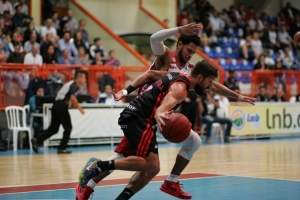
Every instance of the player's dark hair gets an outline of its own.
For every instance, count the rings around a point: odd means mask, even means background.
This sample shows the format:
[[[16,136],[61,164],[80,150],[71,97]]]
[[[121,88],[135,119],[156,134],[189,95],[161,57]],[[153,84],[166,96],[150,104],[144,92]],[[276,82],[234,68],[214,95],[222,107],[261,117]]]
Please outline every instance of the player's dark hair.
[[[81,71],[76,71],[74,78],[75,79],[79,78],[84,75],[85,75],[85,73]]]
[[[195,76],[194,77],[200,74],[205,78],[212,76],[214,76],[216,79],[218,76],[218,69],[208,62],[209,61],[204,60],[196,63],[191,73],[191,76]]]
[[[178,39],[177,46],[179,41],[180,41],[185,45],[186,45],[192,42],[193,43],[198,46],[202,45],[201,44],[201,40],[199,36],[197,35],[192,35],[188,36],[188,35],[181,34],[179,38]]]

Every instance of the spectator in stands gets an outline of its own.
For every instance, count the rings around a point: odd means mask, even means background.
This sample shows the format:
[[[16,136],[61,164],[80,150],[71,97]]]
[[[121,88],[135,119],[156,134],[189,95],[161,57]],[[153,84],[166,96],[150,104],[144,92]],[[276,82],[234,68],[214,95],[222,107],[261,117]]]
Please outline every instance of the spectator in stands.
[[[84,47],[82,46],[81,45],[78,49],[78,54],[75,58],[74,60],[75,64],[82,65],[89,65],[90,63],[89,59],[89,55],[85,53],[87,52],[86,51]]]
[[[250,25],[248,24],[246,24],[243,31],[243,37],[246,37],[248,35],[252,35],[253,33],[253,32]]]
[[[73,16],[73,12],[72,10],[68,10],[67,14],[68,15],[64,17],[63,20],[68,22],[69,27],[71,32],[74,33],[74,32],[77,27],[77,21]]]
[[[0,63],[6,63],[7,59],[8,59],[9,55],[5,54],[6,53],[2,50],[3,48],[3,44],[1,40],[0,41]]]
[[[24,57],[21,52],[21,48],[20,44],[16,43],[14,47],[14,51],[15,50],[13,53],[10,53],[8,58],[7,63],[24,63]]]
[[[241,56],[245,59],[252,61],[255,57],[255,53],[252,45],[252,40],[251,35],[246,35],[244,40],[243,38],[240,42]]]
[[[21,12],[22,7],[19,5],[17,5],[15,9],[16,9],[16,13],[14,15],[12,19],[13,26],[13,30],[17,29],[24,30],[25,26],[33,19],[31,17]]]
[[[97,102],[100,103],[104,103],[106,105],[118,105],[122,104],[122,101],[115,101],[112,95],[112,93],[113,89],[111,85],[105,85],[105,89],[104,93],[102,93],[100,94]]]
[[[287,2],[285,8],[282,9],[282,13],[283,13],[285,17],[291,21],[292,20],[296,18],[294,17],[298,14],[296,13],[300,13],[300,10],[294,7],[293,8],[290,2]]]
[[[58,17],[58,13],[54,11],[53,12],[51,16],[52,22],[52,26],[57,30],[61,29],[60,28],[60,21]]]
[[[10,52],[9,51],[8,44],[6,40],[3,36],[3,32],[1,28],[0,29],[0,40],[2,43],[2,49],[0,49],[1,50],[6,54],[8,55]]]
[[[194,90],[190,90],[192,91],[189,91],[187,98],[186,97],[182,103],[180,110],[181,114],[185,115],[189,120],[192,126],[191,126],[194,131],[195,121],[196,121],[197,109],[194,108],[197,108],[197,95],[195,91]]]
[[[279,62],[282,62],[283,58],[283,55],[282,50],[280,50],[276,52],[275,60],[275,65],[278,61]],[[275,67],[275,66],[274,64],[274,69]]]
[[[212,26],[212,30],[214,31],[216,35],[223,35],[223,29],[225,28],[225,24],[223,20],[218,16],[218,12],[215,10],[213,10],[212,14],[209,18],[209,20]]]
[[[17,43],[20,47],[21,54],[23,51],[23,47],[21,42],[20,41],[20,36],[19,31],[15,31],[13,34],[12,39],[9,43],[8,46],[11,53],[12,53],[16,50],[14,50],[14,47]]]
[[[79,50],[79,47],[83,47],[86,53],[90,52],[88,51],[89,45],[87,42],[84,42],[82,32],[76,32],[74,40],[75,47]]]
[[[82,36],[82,38],[84,42],[84,43],[88,43],[89,36],[88,32],[85,28],[85,22],[82,18],[80,21],[79,19],[79,25],[78,29],[75,30],[75,34],[78,32],[80,32]]]
[[[5,10],[4,13],[4,19],[5,29],[6,33],[11,34],[13,30],[12,29],[13,24],[11,23],[13,23],[12,20],[12,15],[11,17],[10,12],[9,10]]]
[[[241,17],[242,20],[244,20],[246,15],[246,13],[244,9],[245,9],[245,7],[243,3],[240,3],[238,6],[238,12]]]
[[[285,69],[297,69],[297,65],[295,65],[295,63],[294,59],[292,55],[292,52],[287,46],[284,50],[283,60],[281,61],[283,61],[283,65]]]
[[[35,45],[38,46],[38,51],[40,50],[40,46],[38,42],[37,44],[37,37],[36,33],[32,32],[30,36],[30,40],[25,42],[24,46],[24,50],[27,52],[31,52],[32,51],[32,47]]]
[[[275,94],[271,97],[270,101],[277,102],[284,102],[286,101],[283,95],[283,90],[279,87],[278,86],[275,90]]]
[[[66,49],[68,49],[68,54],[69,52],[70,56],[77,56],[78,52],[73,42],[70,42],[71,35],[70,31],[66,31],[64,34],[64,37],[59,40],[58,43],[58,47],[60,52],[62,52]]]
[[[109,58],[105,63],[105,65],[116,67],[119,67],[120,65],[119,59],[118,61],[116,58],[116,54],[114,50],[110,50],[109,53]]]
[[[67,64],[65,65],[75,64],[74,61],[75,60],[71,57],[68,49],[65,49],[63,52],[62,57],[59,57],[58,60],[58,64]]]
[[[179,15],[177,17],[177,26],[182,26],[182,21],[183,19],[187,19],[188,22],[190,20],[188,14],[188,13],[186,9],[183,9]]]
[[[288,25],[288,21],[283,12],[280,12],[277,18],[277,25],[280,26],[284,26]]]
[[[300,13],[296,13],[298,14],[295,14],[295,18],[293,23],[291,24],[290,29],[290,36],[294,37],[293,36],[299,31],[300,31]]]
[[[265,62],[265,57],[262,53],[259,57],[257,62],[254,67],[254,70],[264,70],[268,69],[268,67]]]
[[[255,95],[255,98],[257,98],[259,102],[268,102],[270,100],[266,92],[266,87],[262,85],[262,86],[259,87],[259,94]]]
[[[71,28],[70,30],[69,25],[67,21],[62,20],[60,23],[60,29],[58,29],[57,34],[59,37],[59,38],[63,38],[65,33],[65,32],[69,31],[71,34]]]
[[[34,21],[31,21],[28,26],[24,32],[24,42],[28,41],[29,39],[30,41],[30,37],[31,33],[35,33],[37,36],[36,42],[37,41],[39,44],[40,40],[40,35],[38,31],[36,30]]]
[[[225,86],[231,90],[236,91],[234,92],[239,92],[240,88],[239,87],[239,83],[235,78],[235,71],[232,69],[229,70],[229,75],[228,79],[224,82],[224,86]]]
[[[271,24],[269,28],[268,35],[268,41],[266,45],[266,47],[272,49],[276,47],[277,45],[278,47],[277,36],[276,28],[275,24]]]
[[[30,97],[28,102],[30,107],[30,112],[28,117],[30,118],[31,113],[35,113],[37,111],[36,108],[36,97],[43,97],[45,94],[44,88],[41,84],[40,86],[38,86],[36,90],[35,95],[34,95]],[[43,124],[43,120],[42,122],[41,118],[34,118],[33,124],[34,135],[36,138],[36,134],[41,131],[42,131]]]
[[[267,56],[265,58],[265,65],[266,65],[268,69],[273,68],[275,64],[275,61],[271,54],[271,51],[269,51],[271,50],[267,51]]]
[[[197,10],[197,6],[195,2],[193,2],[190,7],[187,11],[189,15],[189,19],[190,18],[192,17],[195,22],[199,22],[199,11]]]
[[[100,52],[97,52],[95,55],[95,56],[91,64],[92,65],[103,65],[102,57],[101,56]]]
[[[22,70],[16,70],[18,71],[13,71],[5,72],[4,70],[4,79],[5,77],[4,90],[7,95],[9,93],[10,85],[13,80],[17,81],[16,82],[23,91],[25,91],[27,89],[30,79],[30,77],[29,72],[25,72]]]
[[[28,15],[28,7],[25,3],[25,0],[20,0],[14,4],[14,8],[16,8],[17,5],[20,5],[21,7],[21,12],[27,15]]]
[[[44,42],[43,40],[40,46],[40,51],[41,55],[45,55],[46,52],[47,54],[47,50],[50,45],[53,45],[55,49],[55,54],[57,51],[58,46],[57,41],[57,39],[52,40],[53,38],[52,34],[51,33],[47,33],[46,36],[46,38]]]
[[[46,35],[49,33],[51,33],[51,34],[54,38],[52,40],[57,36],[57,31],[53,26],[53,22],[51,18],[48,18],[45,23],[45,26],[42,27],[40,33],[43,41],[47,40],[46,39]]]
[[[263,30],[264,26],[262,22],[259,18],[259,13],[255,13],[254,17],[253,18],[248,21],[250,22],[248,22],[252,30],[260,31]]]
[[[254,9],[251,5],[250,7],[249,5],[248,10],[245,16],[245,20],[248,21],[254,18],[255,14]]]
[[[211,136],[211,132],[212,124],[215,123],[225,124],[226,126],[225,132],[224,135],[224,142],[230,142],[230,139],[232,123],[231,119],[217,116],[217,110],[220,106],[219,103],[220,97],[219,95],[215,95],[213,92],[209,91],[210,92],[206,92],[206,95],[203,95],[200,99],[199,103],[200,113],[202,113],[202,120],[203,124],[206,124],[207,134],[206,133],[207,136],[206,143],[210,144],[212,143]]]
[[[57,61],[57,57],[55,51],[55,46],[51,44],[47,47],[47,48],[46,52],[43,55],[43,62],[46,64],[55,64],[59,61]]]
[[[283,47],[289,46],[288,47],[292,48],[293,40],[286,30],[286,25],[285,27],[284,25],[280,27],[280,31],[278,33],[278,37],[279,41]]]
[[[101,56],[102,61],[104,62],[105,58],[105,51],[103,47],[102,45],[101,47],[101,38],[95,38],[94,41],[94,46],[93,44],[90,48],[90,54],[92,57],[93,58],[95,57],[95,53],[99,52]]]
[[[41,65],[43,64],[43,60],[41,55],[39,53],[39,46],[36,44],[35,43],[32,47],[32,51],[26,54],[24,60],[24,64],[34,64]]]
[[[253,50],[253,51],[255,55],[255,59],[259,59],[257,58],[263,53],[263,49],[261,40],[259,38],[258,32],[254,31],[253,33],[253,37],[251,43]]]
[[[281,61],[278,62],[276,62],[275,67],[274,66],[273,70],[280,70],[279,72],[275,72],[274,74],[275,78],[275,83],[276,87],[282,87],[282,88],[285,92],[286,86],[285,88],[286,84],[286,74],[281,71],[287,69],[283,66],[283,62]]]
[[[14,12],[11,2],[10,2],[6,0],[0,0],[0,13],[1,15],[4,14],[4,11],[8,10],[11,15],[15,14],[14,13]]]

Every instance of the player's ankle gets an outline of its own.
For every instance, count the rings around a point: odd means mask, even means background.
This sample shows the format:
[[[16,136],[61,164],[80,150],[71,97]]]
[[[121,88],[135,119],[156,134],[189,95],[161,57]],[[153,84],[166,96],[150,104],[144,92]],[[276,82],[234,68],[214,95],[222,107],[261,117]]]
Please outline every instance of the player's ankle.
[[[125,188],[121,193],[116,199],[117,200],[129,200],[134,194],[129,188]]]
[[[87,185],[88,186],[92,188],[93,189],[96,187],[97,183],[95,183],[92,179],[90,180],[89,181]]]
[[[177,175],[170,174],[167,178],[166,180],[168,181],[177,183],[178,182],[179,176]]]

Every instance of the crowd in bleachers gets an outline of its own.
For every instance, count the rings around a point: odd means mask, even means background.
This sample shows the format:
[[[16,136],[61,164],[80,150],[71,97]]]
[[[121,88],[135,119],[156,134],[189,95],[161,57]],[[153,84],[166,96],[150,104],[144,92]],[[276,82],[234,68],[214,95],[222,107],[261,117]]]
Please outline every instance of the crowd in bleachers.
[[[213,58],[225,69],[245,70],[248,71],[260,69],[275,69],[298,70],[300,67],[299,60],[296,55],[300,48],[294,44],[292,39],[295,33],[300,30],[300,11],[292,6],[291,3],[287,3],[283,9],[279,11],[278,16],[270,16],[267,12],[257,13],[254,7],[250,7],[246,10],[244,4],[232,5],[227,9],[225,8],[218,12],[208,0],[195,0],[194,2],[181,11],[177,18],[178,25],[182,25],[193,22],[203,23],[204,29],[200,34],[202,39],[202,46],[203,50],[209,57]]]

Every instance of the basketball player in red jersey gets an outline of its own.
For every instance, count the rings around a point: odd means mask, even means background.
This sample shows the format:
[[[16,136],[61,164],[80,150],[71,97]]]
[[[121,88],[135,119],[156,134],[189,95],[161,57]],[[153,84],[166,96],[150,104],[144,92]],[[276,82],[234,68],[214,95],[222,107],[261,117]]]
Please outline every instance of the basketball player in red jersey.
[[[189,74],[193,68],[193,64],[189,63],[189,60],[195,52],[198,46],[200,46],[200,38],[194,32],[203,28],[196,24],[190,24],[186,26],[163,30],[153,34],[151,37],[151,46],[154,53],[158,55],[154,63],[150,69],[178,72]],[[191,133],[187,140],[183,142],[183,146],[176,159],[176,162],[169,176],[160,189],[169,194],[182,199],[190,199],[191,195],[183,191],[182,190],[179,183],[178,178],[181,173],[187,165],[192,157],[195,151],[197,151],[201,144],[201,140],[197,133],[191,130]],[[78,184],[76,190],[77,199],[87,199],[93,191],[93,189],[97,184],[100,181],[112,172],[112,170],[101,173],[89,181],[86,188],[84,184],[82,189]],[[237,94],[231,91],[220,84],[213,82],[215,92],[221,95],[236,98],[242,101],[249,101],[249,98]],[[125,136],[116,150],[118,154],[108,159],[113,160],[125,157],[131,155],[127,139]],[[141,174],[139,178],[145,180],[143,184],[136,180],[128,186],[134,193],[138,192],[147,183],[151,180],[153,176],[148,174]],[[162,41],[180,32],[182,34],[178,41],[176,50],[173,52],[165,46]],[[125,92],[132,92],[132,88],[129,87]],[[175,188],[175,191],[169,188]],[[140,90],[141,91],[147,87],[147,86]]]

